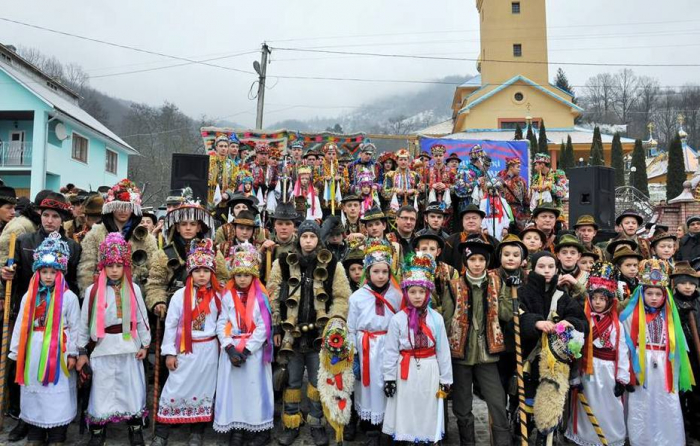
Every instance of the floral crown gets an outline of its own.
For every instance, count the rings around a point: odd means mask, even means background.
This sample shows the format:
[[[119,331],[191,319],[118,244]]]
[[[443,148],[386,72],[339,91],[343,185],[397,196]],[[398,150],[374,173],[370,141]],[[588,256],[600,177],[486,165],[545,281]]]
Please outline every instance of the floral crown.
[[[214,273],[216,272],[216,261],[213,241],[208,238],[198,240],[196,239],[191,242],[190,249],[187,260],[187,272],[189,276],[195,269],[202,268],[206,268],[210,270]]]
[[[364,269],[368,269],[373,265],[379,263],[386,263],[391,266],[393,254],[393,247],[385,238],[369,238],[366,242],[365,246]]]
[[[103,270],[107,265],[116,264],[122,265],[125,267],[131,267],[131,248],[120,232],[109,233],[99,246],[98,259],[98,266],[99,270]]]
[[[102,211],[103,214],[109,214],[118,210],[129,211],[138,216],[142,215],[141,202],[141,192],[134,182],[128,179],[123,179],[109,190]]]
[[[539,153],[535,155],[534,159],[534,163],[540,162],[542,163],[549,164],[551,163],[551,159],[550,155],[541,153]]]
[[[61,235],[57,232],[51,232],[34,251],[33,257],[34,261],[32,267],[34,273],[41,268],[50,267],[66,273],[70,252],[67,242],[61,239]]]
[[[446,148],[444,145],[440,144],[434,144],[430,149],[431,154],[434,155],[438,154],[442,154],[446,153]]]
[[[413,254],[409,254],[406,258],[403,271],[403,280],[400,287],[405,290],[413,286],[417,286],[425,288],[431,291],[434,290],[434,276],[437,264],[431,254],[420,251]]]
[[[249,274],[255,277],[259,277],[260,272],[259,268],[260,264],[260,255],[255,247],[249,243],[245,243],[240,245],[232,246],[229,251],[229,255],[226,260],[227,267],[232,275],[239,274]]]

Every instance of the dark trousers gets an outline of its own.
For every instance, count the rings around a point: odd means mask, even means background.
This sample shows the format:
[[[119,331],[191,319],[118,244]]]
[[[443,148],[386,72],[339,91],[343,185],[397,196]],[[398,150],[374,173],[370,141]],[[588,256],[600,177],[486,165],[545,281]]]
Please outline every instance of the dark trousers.
[[[308,379],[308,384],[315,389],[317,388],[317,380],[319,365],[319,352],[313,351],[300,352],[296,351],[290,359],[287,366],[289,375],[288,380],[288,389],[292,390],[301,389],[305,370],[307,371]],[[323,419],[323,411],[320,399],[314,398],[309,398],[310,402],[310,407],[309,414],[315,421]],[[294,402],[284,401],[283,407],[284,413],[290,415],[300,413],[300,403]],[[311,393],[307,389],[307,394]]]
[[[473,431],[474,421],[474,416],[472,412],[473,402],[473,378],[477,379],[480,385],[482,395],[487,405],[492,424],[493,442],[496,446],[505,446],[510,445],[510,433],[505,404],[505,393],[499,375],[496,363],[480,364],[470,366],[453,363],[453,377],[454,381],[452,389],[453,412],[457,419],[460,429],[464,428]]]
[[[170,424],[160,423],[156,423],[154,432],[155,436],[163,438],[168,439],[170,431]],[[208,423],[203,422],[199,423],[190,423],[190,432],[193,433],[203,434],[206,427]]]
[[[53,443],[65,443],[67,436],[68,425],[60,426],[52,428],[43,428],[29,424],[28,429],[27,441],[35,441]]]

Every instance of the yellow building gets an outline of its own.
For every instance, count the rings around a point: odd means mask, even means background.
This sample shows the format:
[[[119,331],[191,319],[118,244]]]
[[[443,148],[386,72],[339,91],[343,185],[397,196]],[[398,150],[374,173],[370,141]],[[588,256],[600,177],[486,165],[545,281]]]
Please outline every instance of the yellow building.
[[[451,120],[420,131],[424,135],[444,135],[450,133],[450,138],[504,140],[512,139],[517,124],[525,131],[529,121],[536,130],[543,121],[546,127],[553,164],[556,165],[560,144],[571,136],[576,159],[588,160],[593,134],[593,130],[575,126],[574,121],[584,110],[572,102],[572,95],[549,83],[546,16],[546,0],[513,1],[491,0],[476,0],[476,7],[480,16],[480,37],[481,47],[477,67],[479,74],[456,89],[452,105],[453,114]],[[610,163],[612,135],[602,135],[605,160]],[[628,138],[622,138],[623,150],[627,152],[633,149],[634,141]]]

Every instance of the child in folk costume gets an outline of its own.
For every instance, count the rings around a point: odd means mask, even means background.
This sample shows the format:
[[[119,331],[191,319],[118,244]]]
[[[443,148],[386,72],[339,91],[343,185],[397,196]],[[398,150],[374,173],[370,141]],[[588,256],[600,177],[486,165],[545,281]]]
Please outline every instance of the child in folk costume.
[[[142,360],[146,358],[151,339],[146,309],[139,287],[132,282],[131,269],[131,249],[121,234],[117,232],[109,234],[99,246],[98,261],[99,275],[95,283],[86,289],[86,300],[82,308],[78,345],[80,352],[77,370],[87,375],[92,372],[92,383],[87,415],[91,436],[89,446],[105,445],[106,424],[126,421],[129,426],[129,439],[131,445],[143,445],[142,423],[146,410],[146,382]],[[88,352],[88,344],[96,342],[92,352]],[[87,371],[82,370],[89,364]]]
[[[369,170],[360,170],[356,180],[355,193],[361,200],[360,216],[362,216],[370,209],[375,206],[381,206],[377,190],[379,186],[375,183],[374,172]]]
[[[322,219],[323,215],[318,194],[312,180],[312,168],[308,166],[299,166],[297,169],[297,179],[293,191],[294,200],[297,212],[301,212],[305,215],[305,219],[313,219],[318,220]]]
[[[688,348],[673,295],[668,287],[670,267],[667,262],[655,259],[641,261],[640,267],[640,284],[633,293],[629,304],[621,314],[620,319],[624,325],[626,341],[631,353],[631,360],[634,373],[632,381],[637,387],[628,397],[627,425],[630,445],[686,445],[681,405],[678,392],[689,391],[695,383],[687,352]]]
[[[639,266],[642,256],[628,247],[624,246],[614,252],[612,263],[615,265],[616,275],[618,282],[618,288],[620,299],[620,305],[623,309],[631,298],[632,293],[636,288],[639,282],[638,278]]]
[[[170,372],[161,394],[156,419],[155,435],[150,446],[162,446],[167,444],[171,424],[191,424],[191,434],[187,444],[191,446],[201,446],[203,438],[203,432],[207,423],[213,419],[213,407],[216,382],[219,351],[216,333],[216,325],[221,306],[220,297],[221,290],[216,277],[216,259],[212,239],[203,239],[192,242],[186,265],[188,274],[185,287],[180,289],[172,296],[168,310],[161,350],[161,355],[166,357],[166,366]]]
[[[374,445],[379,444],[380,426],[383,422],[385,409],[384,382],[382,371],[382,358],[384,354],[384,344],[390,320],[400,309],[402,297],[397,284],[391,273],[393,247],[384,239],[371,238],[366,242],[364,265],[367,277],[364,285],[350,296],[347,324],[350,338],[358,353],[354,361],[359,365],[361,379],[356,380],[354,398],[355,408],[361,420],[365,421],[368,443]]]
[[[382,430],[396,441],[437,443],[442,440],[445,431],[443,409],[443,402],[453,382],[449,344],[446,331],[442,317],[429,307],[430,294],[432,290],[436,265],[432,255],[420,251],[408,256],[402,283],[405,308],[392,317],[386,338],[383,362],[384,391],[387,397],[386,413]]]
[[[217,403],[215,407],[214,430],[220,433],[220,442],[234,446],[243,446],[244,432],[253,433],[252,438],[246,444],[253,446],[261,446],[269,443],[273,426],[274,404],[271,363],[272,359],[271,313],[266,289],[259,279],[260,255],[252,244],[244,244],[232,248],[231,255],[227,260],[227,266],[232,276],[222,300],[221,313],[217,323],[217,333],[221,346],[217,383]]]
[[[588,279],[588,292],[584,310],[590,327],[584,347],[580,371],[582,389],[574,388],[572,395],[572,409],[566,437],[575,443],[581,445],[600,445],[623,446],[626,438],[626,428],[624,406],[621,397],[626,389],[634,391],[633,387],[629,385],[629,353],[617,312],[617,301],[618,289],[613,266],[609,263],[597,263]],[[603,443],[586,413],[585,407],[579,397],[580,392],[590,408],[607,442]]]
[[[689,349],[689,359],[694,375],[700,376],[700,341],[697,337],[698,326],[700,326],[700,307],[698,287],[700,283],[700,277],[687,261],[676,261],[671,277],[674,285],[673,294]],[[692,390],[681,394],[681,403],[684,414],[687,435],[700,440],[700,389],[697,385]]]
[[[72,370],[76,365],[80,310],[77,296],[70,291],[64,277],[69,259],[69,248],[57,231],[48,235],[34,251],[33,275],[28,289],[21,301],[18,320],[14,327],[10,349],[9,358],[16,361],[15,381],[21,386],[20,418],[29,425],[27,444],[35,446],[44,444],[48,440],[49,444],[61,445],[65,443],[68,426],[77,414],[77,402],[76,375]]]

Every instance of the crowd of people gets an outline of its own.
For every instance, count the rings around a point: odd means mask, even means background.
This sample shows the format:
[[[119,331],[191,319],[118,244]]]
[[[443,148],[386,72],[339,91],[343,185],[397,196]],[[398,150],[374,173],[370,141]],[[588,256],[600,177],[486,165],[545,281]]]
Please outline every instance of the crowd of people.
[[[91,446],[105,445],[110,424],[126,422],[131,445],[144,445],[144,422],[155,423],[151,446],[167,445],[173,425],[189,425],[189,446],[203,445],[207,426],[213,427],[218,445],[263,446],[272,442],[276,402],[282,404],[276,441],[283,446],[295,444],[305,423],[315,446],[329,445],[329,425],[337,442],[353,441],[361,430],[366,446],[395,442],[436,443],[445,439],[448,399],[457,424],[459,445],[475,445],[474,396],[487,402],[491,444],[504,446],[525,437],[542,446],[555,435],[581,445],[683,445],[688,437],[700,438],[700,396],[693,373],[698,373],[698,293],[700,261],[700,216],[689,217],[683,237],[660,224],[649,225],[632,209],[616,217],[617,237],[596,244],[599,228],[593,216],[584,215],[569,229],[561,212],[568,185],[562,173],[549,168],[547,155],[537,155],[531,186],[520,175],[519,158],[509,158],[499,175],[489,175],[490,157],[476,145],[466,163],[437,146],[412,161],[408,150],[382,154],[375,163],[375,147],[366,143],[352,162],[331,142],[315,153],[294,142],[286,153],[264,145],[244,154],[235,135],[217,137],[211,157],[208,195],[202,204],[186,190],[170,193],[162,219],[142,205],[139,188],[128,179],[94,192],[68,187],[62,192],[40,191],[32,201],[17,198],[13,188],[0,186],[0,289],[13,326],[10,349],[8,413],[19,420],[8,439],[33,445],[66,443],[68,425],[76,420],[88,426]],[[154,385],[157,397],[152,411],[147,406],[147,386]]]

